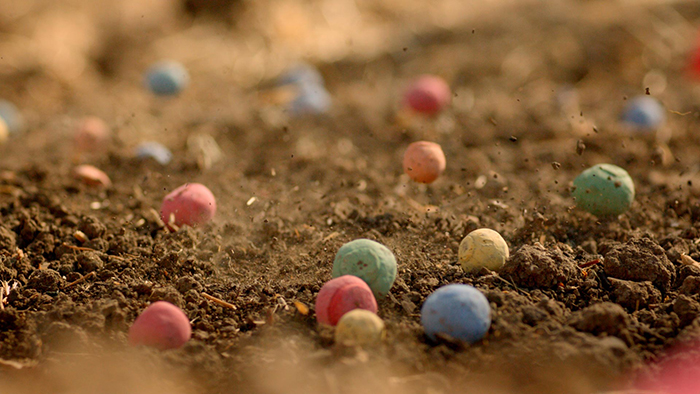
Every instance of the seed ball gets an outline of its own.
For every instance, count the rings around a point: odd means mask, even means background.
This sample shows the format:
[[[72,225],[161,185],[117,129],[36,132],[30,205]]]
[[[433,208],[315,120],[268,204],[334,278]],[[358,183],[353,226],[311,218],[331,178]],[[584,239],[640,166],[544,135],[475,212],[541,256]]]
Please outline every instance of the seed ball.
[[[166,165],[170,163],[172,159],[172,152],[168,148],[157,142],[150,141],[148,142],[144,142],[136,147],[135,152],[136,157],[142,160],[151,159],[162,165]]]
[[[6,123],[5,122],[1,117],[0,119],[0,145],[2,145],[6,143],[9,138],[10,134],[9,130]]]
[[[361,279],[355,276],[349,275],[343,275],[327,282],[321,289],[317,297],[315,309],[318,322],[324,324],[335,326],[341,318],[343,316],[350,311],[358,308],[370,311],[376,313],[378,309],[377,303],[372,291],[366,283]]]
[[[192,226],[192,227],[203,224],[209,221],[214,217],[217,207],[215,197],[207,187],[198,183],[188,183],[177,188],[165,197],[162,203],[161,210],[161,219],[172,229],[172,224],[178,227],[185,225]]]
[[[509,249],[507,244],[499,233],[491,229],[483,228],[472,231],[464,238],[460,244],[458,254],[460,263],[464,270],[469,272],[476,271],[482,267],[495,271],[501,268],[505,263],[509,256]]]
[[[20,112],[16,106],[12,103],[6,100],[0,100],[0,117],[5,123],[10,134],[16,134],[21,132],[24,128],[24,120]]]
[[[281,75],[277,80],[278,85],[312,85],[324,86],[324,79],[322,75],[318,70],[318,69],[311,65],[306,63],[300,63],[290,68]]]
[[[191,338],[191,326],[189,320],[184,312],[176,306],[170,303],[163,301],[157,301],[145,309],[137,318],[129,329],[128,338],[128,343],[133,346],[137,346],[142,345],[151,347],[161,350],[176,349],[181,347]]]
[[[315,115],[328,112],[331,106],[331,96],[323,85],[299,85],[296,90],[297,90],[296,96],[289,104],[289,110],[294,116],[309,115]]]
[[[424,141],[420,141],[410,144],[405,153],[403,159],[403,168],[405,173],[414,181],[428,184],[434,182],[442,173],[446,167],[446,159],[440,145],[432,142]]]
[[[106,187],[110,187],[112,183],[109,177],[101,170],[91,165],[80,165],[74,168],[74,176],[86,184],[90,186]]]
[[[186,68],[180,63],[172,61],[164,61],[155,64],[147,70],[145,78],[145,85],[150,91],[156,95],[163,96],[169,96],[176,95],[182,91],[189,83],[189,74]]]
[[[87,117],[82,120],[76,129],[74,135],[74,143],[77,150],[83,152],[90,152],[101,151],[105,149],[109,140],[110,135],[110,131],[107,125],[102,119],[95,117]]]
[[[431,75],[423,75],[410,84],[404,93],[404,105],[416,112],[430,116],[435,115],[443,110],[451,102],[451,91],[449,85],[442,78]]]
[[[385,324],[374,312],[362,309],[355,309],[342,316],[337,325],[335,333],[335,339],[336,343],[348,346],[363,346],[375,344],[380,342],[384,336]]]
[[[427,297],[421,309],[421,322],[428,337],[433,341],[437,340],[437,334],[446,334],[453,338],[471,343],[475,342],[483,338],[487,333],[491,323],[490,308],[487,298],[478,290],[472,286],[461,284],[451,284],[440,288]]]
[[[657,129],[665,123],[666,119],[666,115],[665,110],[661,103],[655,98],[648,96],[640,96],[631,100],[627,105],[622,116],[623,122],[637,130],[642,131],[652,131]]]
[[[598,164],[582,172],[573,182],[574,188],[572,194],[576,201],[578,207],[598,217],[612,217],[620,215],[629,209],[635,197],[635,190],[633,181],[625,170],[612,164]]]
[[[345,275],[351,275],[356,276],[365,281],[375,295],[380,296],[386,296],[395,281],[397,272],[397,266],[395,257],[391,251],[385,246],[377,242],[367,239],[358,239],[347,243],[339,249],[334,260],[332,272],[332,276],[335,278]]]

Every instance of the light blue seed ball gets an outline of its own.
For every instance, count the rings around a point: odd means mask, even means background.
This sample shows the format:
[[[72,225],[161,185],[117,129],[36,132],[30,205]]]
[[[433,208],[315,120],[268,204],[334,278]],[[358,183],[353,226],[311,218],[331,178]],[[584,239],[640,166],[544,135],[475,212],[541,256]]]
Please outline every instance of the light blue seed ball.
[[[135,150],[136,156],[140,159],[152,159],[162,165],[166,165],[170,163],[172,159],[172,153],[168,148],[157,142],[150,141],[141,143]]]
[[[331,99],[330,95],[322,85],[299,85],[297,95],[289,105],[290,112],[294,115],[313,115],[325,113],[330,109],[331,103]]]
[[[377,242],[367,239],[358,239],[347,243],[340,248],[337,253],[333,264],[332,275],[335,278],[345,275],[352,275],[360,278],[366,282],[375,295],[386,296],[395,281],[397,272],[397,265],[395,257],[391,251],[385,246]]]
[[[624,169],[611,164],[598,164],[582,172],[573,182],[574,189],[571,193],[576,200],[577,206],[586,211],[599,217],[613,217],[622,214],[630,208],[635,196],[635,187],[632,179]]]
[[[471,343],[481,340],[487,333],[491,324],[490,307],[488,300],[481,292],[472,286],[461,284],[451,284],[440,288],[430,295],[425,301],[421,309],[421,322],[428,337],[433,341],[437,339],[436,334],[445,334],[457,339]]]
[[[641,131],[652,131],[662,126],[666,120],[666,115],[665,110],[661,103],[653,97],[647,96],[640,96],[631,100],[627,105],[624,111],[622,119],[625,123]]]
[[[189,83],[189,73],[183,65],[177,62],[171,61],[164,61],[155,64],[148,69],[145,79],[145,83],[148,89],[156,95],[165,96],[175,95],[181,92]]]
[[[301,63],[289,69],[279,77],[277,81],[279,85],[317,85],[324,86],[324,79],[320,72],[314,67],[305,63]]]
[[[2,118],[6,124],[8,128],[9,134],[14,134],[18,133],[22,131],[24,127],[24,120],[21,114],[16,106],[12,103],[8,101],[4,100],[0,100],[0,118]]]

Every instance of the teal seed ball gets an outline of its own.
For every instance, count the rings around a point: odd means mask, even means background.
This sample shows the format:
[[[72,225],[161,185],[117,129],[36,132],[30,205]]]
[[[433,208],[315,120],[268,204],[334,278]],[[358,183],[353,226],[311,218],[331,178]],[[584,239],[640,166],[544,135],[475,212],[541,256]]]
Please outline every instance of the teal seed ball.
[[[573,196],[576,200],[577,206],[590,213],[600,217],[608,217],[620,215],[629,209],[635,196],[635,190],[633,180],[625,170],[612,164],[598,164],[582,172],[574,181]]]
[[[395,281],[397,273],[397,266],[396,259],[392,252],[385,246],[377,242],[367,239],[358,239],[347,243],[340,248],[337,253],[333,264],[332,275],[335,278],[344,275],[352,275],[360,278],[366,282],[373,292],[377,295],[386,296]]]

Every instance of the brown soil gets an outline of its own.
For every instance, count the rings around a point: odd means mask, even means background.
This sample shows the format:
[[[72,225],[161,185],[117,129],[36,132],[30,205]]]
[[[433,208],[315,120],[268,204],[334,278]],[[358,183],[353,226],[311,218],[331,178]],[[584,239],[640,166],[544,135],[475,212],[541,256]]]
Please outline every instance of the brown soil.
[[[28,129],[0,148],[0,279],[12,288],[0,311],[0,374],[4,393],[453,393],[589,393],[621,386],[630,374],[677,342],[700,331],[700,267],[684,264],[683,254],[700,261],[700,173],[698,166],[699,88],[683,72],[700,14],[694,2],[641,1],[633,7],[607,1],[515,2],[389,1],[85,1],[32,0],[0,7],[0,95],[18,104],[25,116]],[[400,272],[389,297],[379,300],[379,314],[387,324],[387,340],[374,350],[335,347],[332,330],[317,326],[313,313],[303,314],[295,302],[311,307],[341,244],[360,237],[378,240],[395,252]],[[493,322],[486,339],[472,345],[451,341],[429,344],[420,325],[420,305],[432,291],[448,283],[470,283],[485,293],[493,309]],[[635,182],[637,197],[629,213],[604,222],[575,208],[569,190],[573,178],[585,168],[604,161],[627,168]],[[300,59],[319,65],[335,101],[331,113],[317,117],[291,118],[261,92],[277,74]],[[162,352],[126,347],[127,328],[149,303],[162,299],[182,307],[193,323],[193,339],[182,349]],[[219,210],[213,224],[168,232],[156,215],[164,194],[187,181],[205,183],[217,197]],[[442,75],[456,93],[451,108],[434,120],[397,116],[401,87],[422,72]],[[459,241],[479,226],[497,229],[511,246],[511,258],[501,272],[465,273],[456,262]],[[430,187],[413,183],[401,171],[401,157],[408,143],[424,138],[442,144],[448,163],[446,173]],[[181,60],[190,70],[193,84],[177,99],[155,99],[141,87],[141,73],[150,63],[165,58]],[[667,124],[658,133],[640,134],[625,129],[617,118],[627,99],[648,89],[669,108]],[[85,114],[104,118],[116,133],[107,154],[74,155],[70,132]],[[176,159],[166,167],[132,158],[133,146],[144,139],[157,139],[173,149]],[[76,162],[92,163],[110,175],[114,186],[105,190],[84,185],[70,175]],[[223,150],[223,158],[207,166],[207,157],[188,148],[188,137],[210,135]],[[235,310],[211,301],[207,294],[234,304]]]

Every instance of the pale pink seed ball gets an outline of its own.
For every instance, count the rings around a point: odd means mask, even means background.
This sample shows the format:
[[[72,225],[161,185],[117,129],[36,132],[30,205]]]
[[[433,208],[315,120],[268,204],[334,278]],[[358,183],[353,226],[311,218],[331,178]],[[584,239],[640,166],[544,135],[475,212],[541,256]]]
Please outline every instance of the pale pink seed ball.
[[[435,115],[444,109],[451,101],[451,91],[449,85],[440,77],[429,75],[423,75],[410,84],[404,93],[404,105],[412,109],[413,111],[427,115]]]
[[[446,159],[444,153],[439,145],[435,143],[426,141],[418,141],[409,145],[404,155],[403,162],[403,168],[405,173],[414,181],[428,184],[433,182],[442,174],[446,167]]]
[[[343,315],[348,312],[355,309],[364,309],[376,313],[378,309],[377,303],[372,291],[365,281],[355,276],[349,275],[344,275],[328,281],[321,289],[318,294],[315,307],[316,311],[316,316],[319,323],[335,326]]]
[[[85,117],[80,123],[76,129],[74,135],[74,142],[75,146],[78,151],[87,152],[103,151],[106,147],[109,141],[110,135],[110,131],[106,123],[99,118],[95,117]]]
[[[104,172],[97,168],[91,165],[80,165],[75,167],[73,172],[75,177],[79,179],[86,184],[91,186],[106,187],[110,187],[112,183],[109,177]]]
[[[173,224],[179,227],[185,225],[193,227],[208,222],[214,217],[217,207],[214,195],[206,186],[198,183],[189,183],[179,187],[165,197],[162,203],[161,210],[161,219],[167,224]]]
[[[128,343],[133,346],[143,345],[163,350],[180,348],[191,338],[191,328],[189,320],[185,313],[178,307],[170,303],[163,301],[157,301],[149,306],[139,315],[130,328],[128,334]]]

